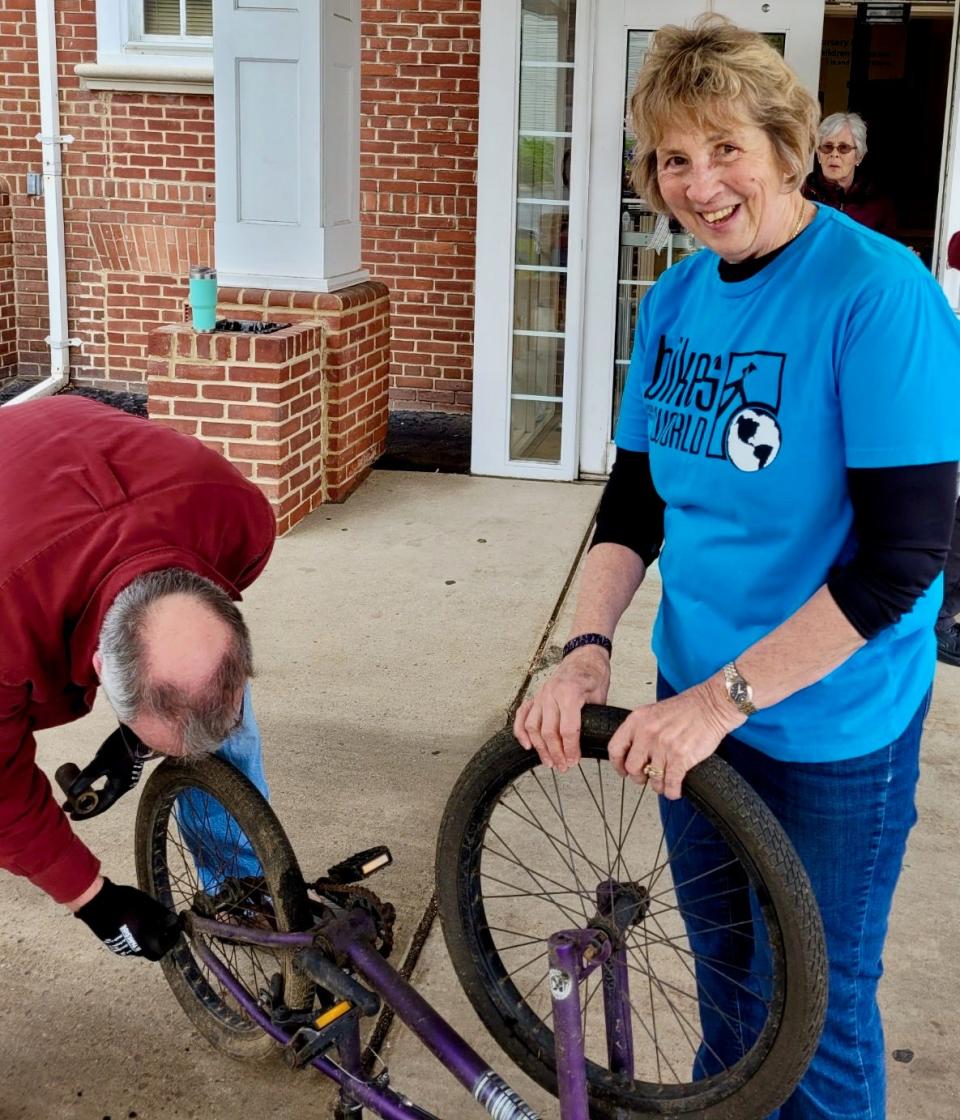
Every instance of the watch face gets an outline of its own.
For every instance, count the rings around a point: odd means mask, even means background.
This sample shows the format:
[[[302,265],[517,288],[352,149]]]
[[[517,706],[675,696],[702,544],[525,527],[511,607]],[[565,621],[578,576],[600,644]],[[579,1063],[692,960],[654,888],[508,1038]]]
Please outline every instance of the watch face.
[[[736,680],[731,683],[730,696],[737,705],[749,700],[749,692],[748,687],[744,681],[740,680]]]

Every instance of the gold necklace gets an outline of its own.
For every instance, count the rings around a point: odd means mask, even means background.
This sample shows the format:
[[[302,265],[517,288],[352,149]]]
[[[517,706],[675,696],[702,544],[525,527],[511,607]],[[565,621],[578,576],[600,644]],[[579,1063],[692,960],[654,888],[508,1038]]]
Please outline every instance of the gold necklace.
[[[801,230],[805,214],[805,201],[802,199],[798,218],[795,226],[789,239],[791,241],[796,238]]]

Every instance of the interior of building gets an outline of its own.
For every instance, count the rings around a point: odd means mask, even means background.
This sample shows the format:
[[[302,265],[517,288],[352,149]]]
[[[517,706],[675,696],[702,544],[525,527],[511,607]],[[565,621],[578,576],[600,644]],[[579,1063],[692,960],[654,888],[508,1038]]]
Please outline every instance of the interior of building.
[[[897,238],[917,250],[927,265],[931,263],[944,142],[944,122],[949,83],[954,1],[883,5],[826,1],[819,92],[824,116],[843,111],[859,112],[868,126],[868,154],[862,168],[892,197],[897,217]]]

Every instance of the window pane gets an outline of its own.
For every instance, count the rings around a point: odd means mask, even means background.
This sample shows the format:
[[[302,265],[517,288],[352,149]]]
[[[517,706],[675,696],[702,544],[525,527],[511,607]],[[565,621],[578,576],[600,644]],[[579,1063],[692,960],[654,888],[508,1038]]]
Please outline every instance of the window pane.
[[[165,35],[176,36],[189,35],[212,36],[212,0],[186,0],[186,28],[181,25],[181,0],[144,0],[144,33],[150,35]]]
[[[562,403],[566,350],[565,327],[569,198],[574,70],[575,0],[521,0],[521,59],[518,112],[515,264],[514,285],[510,458],[554,462],[560,460]]]
[[[213,23],[212,0],[187,0],[186,7],[186,35],[213,36]]]
[[[520,132],[537,131],[570,132],[572,126],[573,69],[569,67],[559,67],[555,65],[538,65],[522,64],[520,78]]]
[[[557,337],[529,336],[515,333],[513,341],[514,352],[512,386],[512,393],[525,396],[558,397],[562,394],[565,339]],[[514,401],[515,406],[520,402]]]
[[[516,264],[566,266],[568,241],[569,211],[566,206],[561,207],[521,202],[517,207]]]
[[[560,460],[561,444],[562,403],[558,402],[546,402],[515,400],[512,408],[510,454],[512,459],[531,459],[543,462],[555,462]]]
[[[180,16],[180,0],[144,0],[144,30],[146,34],[171,35],[181,35]]]
[[[521,136],[519,140],[518,161],[518,195],[522,198],[526,197],[542,199],[567,199],[569,195],[570,161],[570,142],[568,138],[554,138]]]
[[[565,306],[567,277],[565,272],[517,270],[515,276],[514,329],[563,333],[565,326]]]
[[[573,62],[576,15],[576,0],[523,0],[521,19],[521,62]]]

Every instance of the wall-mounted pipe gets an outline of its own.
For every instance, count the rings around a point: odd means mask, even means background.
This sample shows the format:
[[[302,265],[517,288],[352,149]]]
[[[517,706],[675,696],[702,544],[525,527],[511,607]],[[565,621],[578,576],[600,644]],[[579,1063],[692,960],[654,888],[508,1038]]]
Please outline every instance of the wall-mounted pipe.
[[[49,314],[49,334],[46,341],[50,349],[50,372],[47,378],[20,394],[7,404],[15,404],[57,392],[67,384],[69,377],[69,347],[79,345],[79,340],[68,337],[61,145],[72,141],[73,137],[60,135],[60,126],[56,31],[54,0],[36,0],[36,24],[41,130],[37,137],[42,149],[43,183]]]

